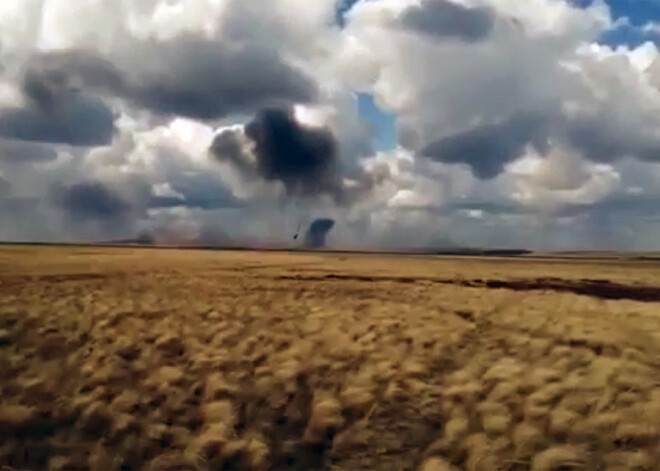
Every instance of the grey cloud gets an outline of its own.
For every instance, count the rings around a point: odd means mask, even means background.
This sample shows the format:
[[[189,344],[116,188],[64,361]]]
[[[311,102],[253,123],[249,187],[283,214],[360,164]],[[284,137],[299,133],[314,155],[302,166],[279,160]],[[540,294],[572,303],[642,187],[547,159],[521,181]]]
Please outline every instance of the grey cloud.
[[[239,131],[231,130],[224,130],[216,135],[212,143],[210,151],[212,155],[221,160],[227,161],[244,174],[248,174],[254,171],[254,162],[249,159],[248,154],[249,150],[246,147],[245,140]]]
[[[35,56],[30,63],[25,78],[24,88],[27,94],[40,103],[47,103],[63,89],[72,86],[88,89],[125,100],[137,107],[145,108],[157,114],[188,117],[205,120],[219,119],[234,113],[249,112],[274,103],[308,102],[315,98],[317,91],[314,82],[302,72],[289,64],[275,47],[253,44],[238,44],[208,40],[187,36],[162,42],[146,41],[132,43],[108,57],[102,57],[89,51],[73,50]]]
[[[504,200],[500,201],[488,201],[476,198],[470,198],[465,200],[452,200],[443,204],[433,205],[411,205],[395,208],[399,213],[414,212],[422,212],[432,214],[439,217],[460,214],[464,214],[468,211],[480,211],[489,216],[515,216],[534,213],[532,209],[524,206],[516,202]]]
[[[72,219],[85,221],[90,220],[104,221],[120,219],[128,215],[132,209],[131,205],[112,189],[100,182],[91,181],[76,183],[72,185],[59,187],[54,189],[52,198],[54,204],[64,210]]]
[[[154,209],[163,208],[171,208],[176,207],[187,206],[187,202],[185,199],[175,196],[152,196],[149,201],[149,207]]]
[[[41,162],[53,160],[57,158],[57,153],[55,147],[31,142],[0,139],[0,162],[19,164],[30,162]]]
[[[8,196],[5,198],[0,197],[0,216],[3,222],[0,226],[0,238],[5,241],[12,240],[48,240],[50,237],[48,223],[43,220],[43,214],[40,210],[40,202],[39,198]]]
[[[24,217],[27,215],[33,214],[38,208],[40,204],[40,200],[38,198],[30,197],[7,196],[2,202],[2,209],[12,216],[20,216]]]
[[[654,217],[660,215],[660,195],[655,194],[643,195],[627,195],[618,193],[591,204],[577,204],[565,205],[560,212],[560,216],[574,216],[582,214],[594,214],[598,213],[605,214],[623,213],[640,217]]]
[[[183,198],[175,196],[155,196],[150,198],[149,207],[154,208],[160,208],[183,207],[206,210],[232,208],[238,208],[243,206],[243,203],[234,196],[229,190],[213,177],[205,174],[198,173],[179,176],[172,184],[172,189],[176,192],[182,194]]]
[[[660,219],[660,194],[636,195],[629,195],[618,193],[591,204],[579,204],[567,205],[560,210],[558,216],[572,218],[571,227],[582,228],[582,245],[591,249],[598,248],[613,250],[629,250],[634,249],[657,250],[657,232]]]
[[[401,22],[414,14],[418,28],[408,24],[408,29],[425,32],[425,36],[413,38],[399,33],[401,25],[392,25],[387,15],[366,15],[370,8],[377,12],[376,2],[354,21],[352,32],[364,49],[364,58],[375,61],[376,72],[369,70],[386,104],[396,113],[400,135],[399,142],[409,150],[442,162],[467,164],[478,178],[489,179],[501,173],[508,163],[521,156],[529,145],[541,154],[554,146],[597,162],[612,162],[631,156],[639,160],[656,161],[660,159],[660,140],[656,134],[659,123],[655,95],[626,56],[625,49],[609,53],[595,50],[589,52],[580,45],[597,42],[603,18],[595,11],[567,7],[565,14],[552,28],[543,22],[546,5],[539,1],[538,11],[516,12],[512,5],[493,4],[482,11],[482,29],[476,28],[471,41],[450,41],[438,46],[433,37],[434,28],[440,34],[459,35],[461,22],[452,20],[452,11],[475,13],[481,9],[463,6],[466,2],[444,0],[423,0],[403,11]],[[660,63],[658,59],[655,71],[650,70],[651,79],[660,77]],[[366,29],[372,23],[383,27],[381,31]],[[545,32],[539,35],[531,32],[538,27]]]
[[[543,151],[548,146],[544,128],[546,120],[540,117],[524,113],[520,113],[501,123],[478,126],[463,132],[444,137],[429,144],[420,151],[421,155],[440,161],[448,163],[464,163],[469,165],[475,175],[482,179],[492,179],[502,172],[506,164],[513,161],[521,155],[527,145],[532,145]]]
[[[634,123],[625,117],[604,113],[570,116],[548,109],[546,114],[519,112],[499,123],[476,126],[466,131],[448,135],[422,147],[419,155],[447,163],[463,163],[469,166],[476,177],[486,180],[494,178],[503,172],[505,166],[523,155],[529,145],[543,156],[553,145],[561,144],[592,161],[610,163],[629,157],[645,161],[660,161],[660,139],[656,134],[654,124],[646,122]]]
[[[629,195],[617,193],[597,201],[589,203],[563,203],[553,208],[552,214],[557,217],[567,217],[603,215],[635,215],[635,217],[642,217],[660,215],[660,195]],[[479,200],[470,200],[452,202],[444,207],[440,211],[480,210],[487,214],[495,216],[518,216],[523,215],[532,216],[538,213],[533,207],[526,206],[514,201],[495,201],[491,202]]]
[[[477,41],[487,36],[493,28],[495,18],[495,14],[491,8],[485,7],[471,7],[462,5],[450,0],[424,0],[421,4],[408,7],[404,12],[401,18],[401,24],[407,29],[442,38],[457,38],[467,41]]]
[[[10,182],[5,179],[1,177],[0,178],[0,200],[2,200],[10,196],[11,192],[11,186]]]
[[[458,201],[450,203],[444,208],[441,209],[444,211],[448,210],[455,211],[482,211],[490,215],[518,215],[527,213],[531,213],[531,209],[523,206],[517,203],[505,201],[488,201],[472,199],[465,201]]]
[[[274,102],[306,102],[313,99],[316,92],[314,84],[301,72],[289,65],[275,49],[257,46],[248,46],[235,48],[225,44],[189,38],[182,38],[156,48],[148,45],[149,57],[155,57],[159,72],[136,71],[137,83],[132,94],[135,100],[150,109],[166,114],[175,114],[204,119],[218,119],[231,113],[254,110]]]
[[[567,129],[566,136],[568,143],[578,150],[587,158],[594,161],[611,162],[629,156],[646,161],[660,161],[660,140],[653,126],[646,122],[634,124],[628,121],[620,122],[610,115],[604,114],[568,120],[566,124]]]
[[[124,94],[127,87],[124,75],[111,61],[101,57],[90,51],[77,49],[47,53],[36,54],[30,60],[23,75],[22,89],[24,94],[40,107],[46,108],[62,99],[67,91],[72,91],[81,86],[99,90],[106,90],[113,94]]]
[[[22,90],[24,95],[32,101],[32,103],[38,107],[52,109],[64,94],[67,90],[66,78],[62,73],[38,74],[31,70],[27,70],[23,79]]]
[[[660,141],[653,127],[642,123],[638,126],[618,122],[610,115],[570,117],[558,115],[546,118],[520,113],[499,124],[478,126],[467,131],[447,136],[426,145],[419,153],[424,156],[447,163],[464,163],[470,167],[474,175],[481,179],[491,179],[503,172],[505,165],[522,156],[526,147],[531,146],[543,155],[550,147],[549,142],[562,143],[591,161],[600,162],[614,162],[629,156],[644,161],[660,161]]]
[[[68,144],[76,146],[96,146],[109,144],[113,139],[115,132],[113,112],[100,100],[81,94],[73,94],[66,92],[67,96],[62,98],[47,108],[34,105],[0,110],[0,138],[46,143],[55,143]],[[39,96],[39,100],[48,100],[44,94]]]
[[[76,146],[97,146],[110,144],[115,134],[114,113],[103,101],[87,93],[78,91],[77,86],[82,83],[81,77],[86,77],[85,82],[96,86],[113,84],[114,88],[120,88],[118,75],[111,74],[111,65],[93,56],[72,52],[65,52],[52,55],[36,55],[25,68],[21,89],[26,100],[23,106],[6,108],[0,111],[0,138],[39,143],[66,144]],[[17,145],[12,145],[12,153],[20,152]],[[60,68],[59,64],[66,64],[67,68]],[[47,151],[41,151],[44,158]]]

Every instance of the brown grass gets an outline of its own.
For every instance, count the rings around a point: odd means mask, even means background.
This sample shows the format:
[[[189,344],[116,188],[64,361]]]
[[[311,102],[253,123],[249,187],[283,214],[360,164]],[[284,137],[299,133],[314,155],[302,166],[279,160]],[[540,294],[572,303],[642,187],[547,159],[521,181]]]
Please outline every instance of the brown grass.
[[[461,258],[448,257],[33,247],[2,247],[0,257],[0,466],[18,469],[344,469],[421,469],[427,471],[466,470],[470,471],[655,470],[660,459],[660,304],[652,302],[660,282],[660,263],[652,261]]]

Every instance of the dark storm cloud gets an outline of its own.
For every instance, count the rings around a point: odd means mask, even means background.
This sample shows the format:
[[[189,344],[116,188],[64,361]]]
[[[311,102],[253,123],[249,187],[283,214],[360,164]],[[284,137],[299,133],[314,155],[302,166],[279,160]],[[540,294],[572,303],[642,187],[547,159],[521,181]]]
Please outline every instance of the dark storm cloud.
[[[22,106],[6,108],[0,111],[0,138],[39,143],[64,144],[76,146],[97,146],[110,144],[115,134],[114,113],[103,101],[77,89],[83,75],[87,77],[86,82],[90,84],[107,86],[112,83],[115,88],[119,88],[118,77],[112,73],[110,64],[92,56],[73,52],[65,52],[52,55],[36,55],[30,62],[24,72],[21,88],[26,103]],[[61,64],[66,64],[66,68],[60,68]]]
[[[311,79],[287,62],[275,48],[252,44],[237,45],[232,43],[211,41],[190,36],[159,42],[146,41],[133,43],[111,57],[105,58],[86,51],[74,50],[34,56],[29,65],[24,80],[24,92],[38,103],[47,104],[64,88],[79,87],[126,100],[135,106],[145,108],[156,114],[182,116],[205,120],[219,119],[236,112],[252,111],[273,103],[309,102],[315,98],[317,90]]]
[[[550,141],[560,144],[591,161],[611,163],[629,157],[642,161],[655,162],[660,161],[660,140],[655,131],[655,127],[645,122],[636,122],[622,121],[619,116],[603,114],[567,116],[562,113],[549,110],[546,114],[519,112],[508,119],[496,124],[480,125],[466,131],[446,136],[422,147],[419,155],[447,163],[463,163],[469,166],[475,176],[481,179],[491,179],[502,173],[506,165],[522,156],[529,145],[542,155],[546,153],[550,146]],[[414,135],[414,130],[403,129],[404,133]],[[414,144],[414,140],[409,138],[410,144]]]
[[[104,58],[87,51],[76,50],[34,55],[26,67],[21,86],[27,105],[0,111],[0,137],[33,142],[69,144],[79,146],[109,145],[115,133],[113,112],[105,103],[90,94],[97,93],[103,96],[124,99],[136,107],[145,108],[159,115],[183,116],[205,120],[219,119],[235,112],[253,111],[272,103],[307,102],[315,97],[316,89],[312,81],[299,71],[287,64],[275,49],[251,45],[240,47],[189,37],[159,43],[141,42],[112,58]]]
[[[223,117],[231,113],[257,109],[273,102],[306,102],[315,98],[316,90],[314,84],[299,71],[288,65],[276,50],[262,47],[250,46],[235,49],[220,43],[191,39],[179,39],[157,50],[156,60],[160,67],[160,73],[138,73],[138,84],[134,87],[133,98],[144,106],[157,112],[180,115],[202,119],[214,119]]]
[[[22,84],[22,90],[25,96],[29,98],[40,108],[48,108],[60,101],[66,96],[66,91],[71,92],[83,87],[108,91],[112,94],[121,95],[127,87],[123,73],[110,61],[96,55],[92,52],[76,49],[72,50],[36,54],[30,59],[24,73]]]
[[[113,112],[101,101],[81,94],[72,94],[65,91],[66,97],[62,97],[56,101],[45,94],[38,96],[43,103],[48,103],[48,107],[43,107],[35,104],[23,107],[9,108],[0,111],[0,138],[43,143],[66,144],[77,146],[96,146],[109,144],[112,140],[115,132]]]
[[[470,7],[462,5],[450,0],[424,0],[421,4],[408,7],[404,12],[401,18],[402,25],[407,29],[442,38],[457,38],[467,41],[476,41],[484,38],[492,31],[495,18],[495,14],[491,8],[483,7]]]
[[[22,90],[24,95],[31,100],[34,105],[42,109],[52,109],[61,99],[68,89],[66,77],[61,73],[56,72],[48,74],[47,73],[41,74],[33,70],[27,70],[23,79]]]
[[[103,221],[119,219],[128,215],[132,210],[132,206],[113,190],[100,182],[91,181],[78,183],[68,186],[59,187],[54,189],[52,198],[55,205],[63,209],[68,215],[77,220],[96,220]]]
[[[502,172],[506,164],[521,156],[526,146],[530,144],[540,150],[544,150],[547,145],[544,128],[545,120],[537,116],[520,113],[505,121],[497,124],[479,126],[463,132],[444,137],[424,147],[421,152],[423,156],[447,163],[465,163],[470,167],[475,176],[482,179],[492,179]]]
[[[311,224],[306,234],[305,245],[312,248],[322,248],[326,246],[326,240],[327,236],[334,226],[335,225],[335,221],[331,219],[316,219]]]

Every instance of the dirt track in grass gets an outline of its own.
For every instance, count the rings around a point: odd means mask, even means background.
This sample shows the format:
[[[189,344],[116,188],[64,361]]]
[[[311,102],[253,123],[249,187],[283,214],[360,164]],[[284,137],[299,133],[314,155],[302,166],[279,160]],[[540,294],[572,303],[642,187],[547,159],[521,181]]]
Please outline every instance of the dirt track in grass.
[[[660,262],[648,260],[573,260],[288,253],[231,252],[7,246],[0,248],[0,439],[0,465],[17,469],[313,469],[536,470],[655,470],[660,458]]]

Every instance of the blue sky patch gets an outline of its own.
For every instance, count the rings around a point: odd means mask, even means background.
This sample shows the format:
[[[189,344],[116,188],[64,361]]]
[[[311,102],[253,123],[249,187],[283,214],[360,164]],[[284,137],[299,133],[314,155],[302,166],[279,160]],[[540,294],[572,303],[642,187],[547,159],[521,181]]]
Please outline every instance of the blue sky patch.
[[[613,18],[627,17],[633,25],[639,26],[643,26],[651,21],[660,21],[660,0],[605,0],[611,10]]]
[[[651,29],[641,26],[633,25],[632,23],[622,22],[617,27],[605,32],[600,39],[602,43],[614,46],[621,45],[626,45],[632,48],[637,47],[649,41],[654,42],[660,45],[660,29]]]
[[[359,114],[369,127],[371,133],[372,139],[371,143],[376,151],[383,151],[390,150],[396,147],[397,143],[396,117],[394,114],[383,111],[375,102],[373,95],[365,93],[357,93],[356,95]],[[342,28],[345,24],[344,15],[360,0],[341,0],[337,9],[337,22]]]
[[[367,123],[370,129],[372,137],[372,145],[376,151],[382,151],[391,149],[396,147],[397,141],[396,118],[394,114],[383,111],[376,103],[372,95],[364,93],[358,93],[357,96],[359,114]]]
[[[337,11],[337,16],[336,16],[338,24],[343,27],[345,24],[344,15],[352,6],[356,4],[359,0],[340,0],[338,4]]]
[[[605,0],[610,9],[613,20],[619,20],[618,26],[610,31],[605,32],[601,38],[601,43],[612,45],[627,45],[631,47],[636,47],[648,41],[653,41],[660,44],[660,33],[644,28],[648,25],[654,23],[660,23],[660,0]],[[587,7],[593,4],[595,0],[573,0],[573,3],[580,7]],[[621,21],[624,19],[628,21]]]

